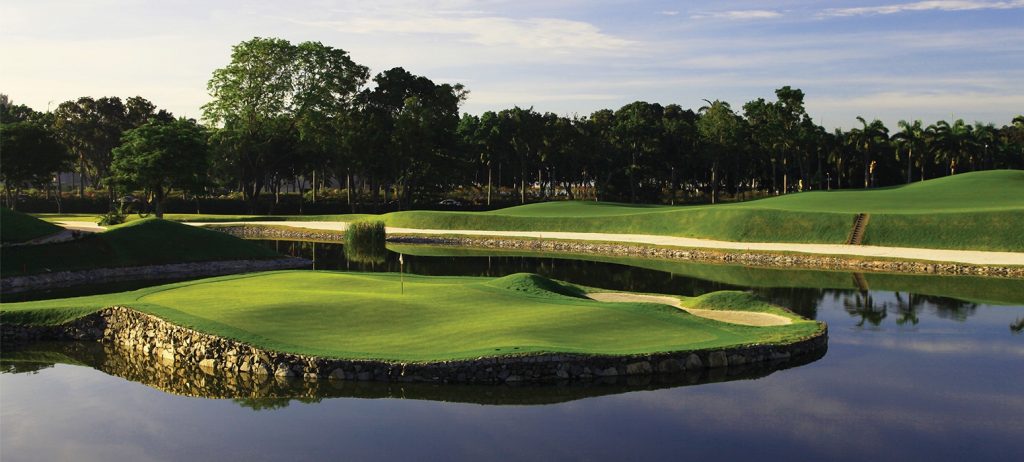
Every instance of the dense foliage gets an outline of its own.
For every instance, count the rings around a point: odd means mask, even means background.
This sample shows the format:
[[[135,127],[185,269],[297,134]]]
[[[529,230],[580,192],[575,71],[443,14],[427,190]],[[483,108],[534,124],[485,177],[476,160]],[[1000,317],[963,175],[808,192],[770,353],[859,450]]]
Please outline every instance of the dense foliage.
[[[284,39],[256,38],[234,46],[229,65],[215,71],[208,86],[212,101],[204,106],[203,149],[195,145],[185,150],[169,146],[182,140],[153,134],[149,147],[139,149],[143,126],[179,127],[181,123],[143,98],[85,97],[60,104],[53,113],[39,113],[3,98],[4,178],[8,203],[13,206],[11,192],[25,186],[44,187],[74,159],[81,197],[86,183],[108,187],[108,196],[114,199],[116,184],[142,189],[155,207],[170,188],[189,190],[202,183],[205,195],[240,195],[253,213],[262,194],[272,194],[275,205],[287,189],[298,193],[300,205],[330,195],[347,203],[349,210],[400,210],[431,203],[457,192],[459,198],[483,205],[564,198],[647,203],[716,202],[724,195],[737,199],[809,190],[883,187],[970,171],[1024,167],[1024,115],[1001,127],[985,123],[901,121],[892,130],[880,121],[858,117],[855,129],[827,131],[805,111],[803,91],[786,86],[775,91],[775,101],[759,98],[738,108],[717,99],[696,111],[679,106],[637,101],[618,108],[569,117],[517,107],[475,115],[458,113],[469,92],[460,84],[439,84],[398,67],[370,77],[369,69],[352,61],[347,52],[316,42],[291,43]],[[207,149],[210,154],[200,166],[193,162]],[[145,182],[138,174],[143,166],[150,168]],[[27,149],[40,155],[19,154]]]

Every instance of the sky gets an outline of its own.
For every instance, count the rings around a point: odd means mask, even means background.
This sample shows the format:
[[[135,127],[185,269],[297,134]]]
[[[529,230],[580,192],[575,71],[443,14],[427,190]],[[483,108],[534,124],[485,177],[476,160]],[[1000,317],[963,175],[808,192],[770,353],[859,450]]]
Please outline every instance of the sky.
[[[774,99],[774,90],[787,84],[805,91],[807,112],[826,129],[856,127],[856,117],[877,118],[894,128],[898,120],[966,120],[1003,125],[1024,111],[1024,0],[839,1],[761,0],[686,1],[554,0],[247,1],[3,0],[0,6],[0,89],[15,102],[43,111],[80,96],[142,96],[180,116],[201,118],[201,106],[210,99],[205,87],[213,71],[228,64],[232,45],[256,36],[284,38],[293,42],[316,41],[348,51],[354,60],[376,73],[399,66],[440,83],[463,83],[471,92],[462,109],[473,114],[519,106],[566,115],[582,115],[639,100],[699,109],[704,99],[729,101],[735,109],[756,98]]]

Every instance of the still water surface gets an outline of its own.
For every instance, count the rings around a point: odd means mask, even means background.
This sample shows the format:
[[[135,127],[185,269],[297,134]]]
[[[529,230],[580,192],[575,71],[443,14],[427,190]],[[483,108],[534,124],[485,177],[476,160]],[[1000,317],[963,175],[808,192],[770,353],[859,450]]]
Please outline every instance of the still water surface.
[[[200,376],[175,376],[92,346],[36,346],[33,351],[5,352],[0,383],[0,460],[152,460],[413,459],[419,460],[542,459],[634,460],[638,459],[877,460],[1024,460],[1024,333],[1024,292],[1019,281],[976,278],[906,276],[761,269],[660,261],[524,254],[415,247],[394,247],[404,253],[404,271],[424,274],[499,275],[525,271],[603,288],[692,295],[720,289],[751,290],[830,325],[829,351],[820,359],[794,368],[732,371],[729,377],[709,376],[535,387],[492,387],[374,384],[277,384],[258,396],[239,396],[231,384],[215,383]],[[397,254],[388,254],[384,260],[359,263],[346,260],[341,246],[316,245],[317,269],[398,270]],[[312,243],[266,242],[284,252],[312,257]]]

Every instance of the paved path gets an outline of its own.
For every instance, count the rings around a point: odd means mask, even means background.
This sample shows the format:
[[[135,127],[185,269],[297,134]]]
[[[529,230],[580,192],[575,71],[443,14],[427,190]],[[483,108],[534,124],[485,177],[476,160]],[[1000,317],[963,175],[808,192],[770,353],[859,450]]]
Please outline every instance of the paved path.
[[[644,244],[707,249],[779,252],[793,252],[824,255],[840,255],[879,258],[886,258],[999,266],[1006,265],[1024,265],[1024,252],[1006,252],[953,250],[830,244],[775,243],[738,242],[654,235],[559,232],[458,230],[418,229],[388,227],[387,234],[452,235],[499,237],[519,237],[585,241],[597,241]],[[342,231],[346,229],[347,224],[342,222],[282,221],[249,221],[251,222],[186,223],[192,225],[260,225],[283,226],[312,229]]]
[[[106,227],[101,226],[94,222],[90,221],[55,221],[54,223],[69,230],[75,231],[92,233],[105,231]]]

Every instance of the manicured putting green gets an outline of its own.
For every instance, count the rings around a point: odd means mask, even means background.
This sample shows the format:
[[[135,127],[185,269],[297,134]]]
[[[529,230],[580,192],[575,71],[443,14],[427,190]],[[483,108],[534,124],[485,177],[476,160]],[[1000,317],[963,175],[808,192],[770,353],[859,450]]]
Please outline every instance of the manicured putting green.
[[[717,300],[727,300],[733,310],[768,311],[795,319],[793,325],[756,327],[722,323],[694,316],[669,306],[646,303],[606,303],[585,299],[585,289],[527,273],[498,278],[404,276],[404,294],[400,275],[388,273],[355,273],[283,271],[231,276],[168,285],[117,294],[32,302],[0,304],[4,322],[33,324],[62,322],[110,305],[125,305],[154,314],[175,323],[277,351],[333,357],[420,361],[428,361],[543,352],[563,352],[617,355],[727,347],[743,344],[793,341],[816,333],[822,326],[739,293],[719,298],[682,299],[704,308],[715,309]]]

